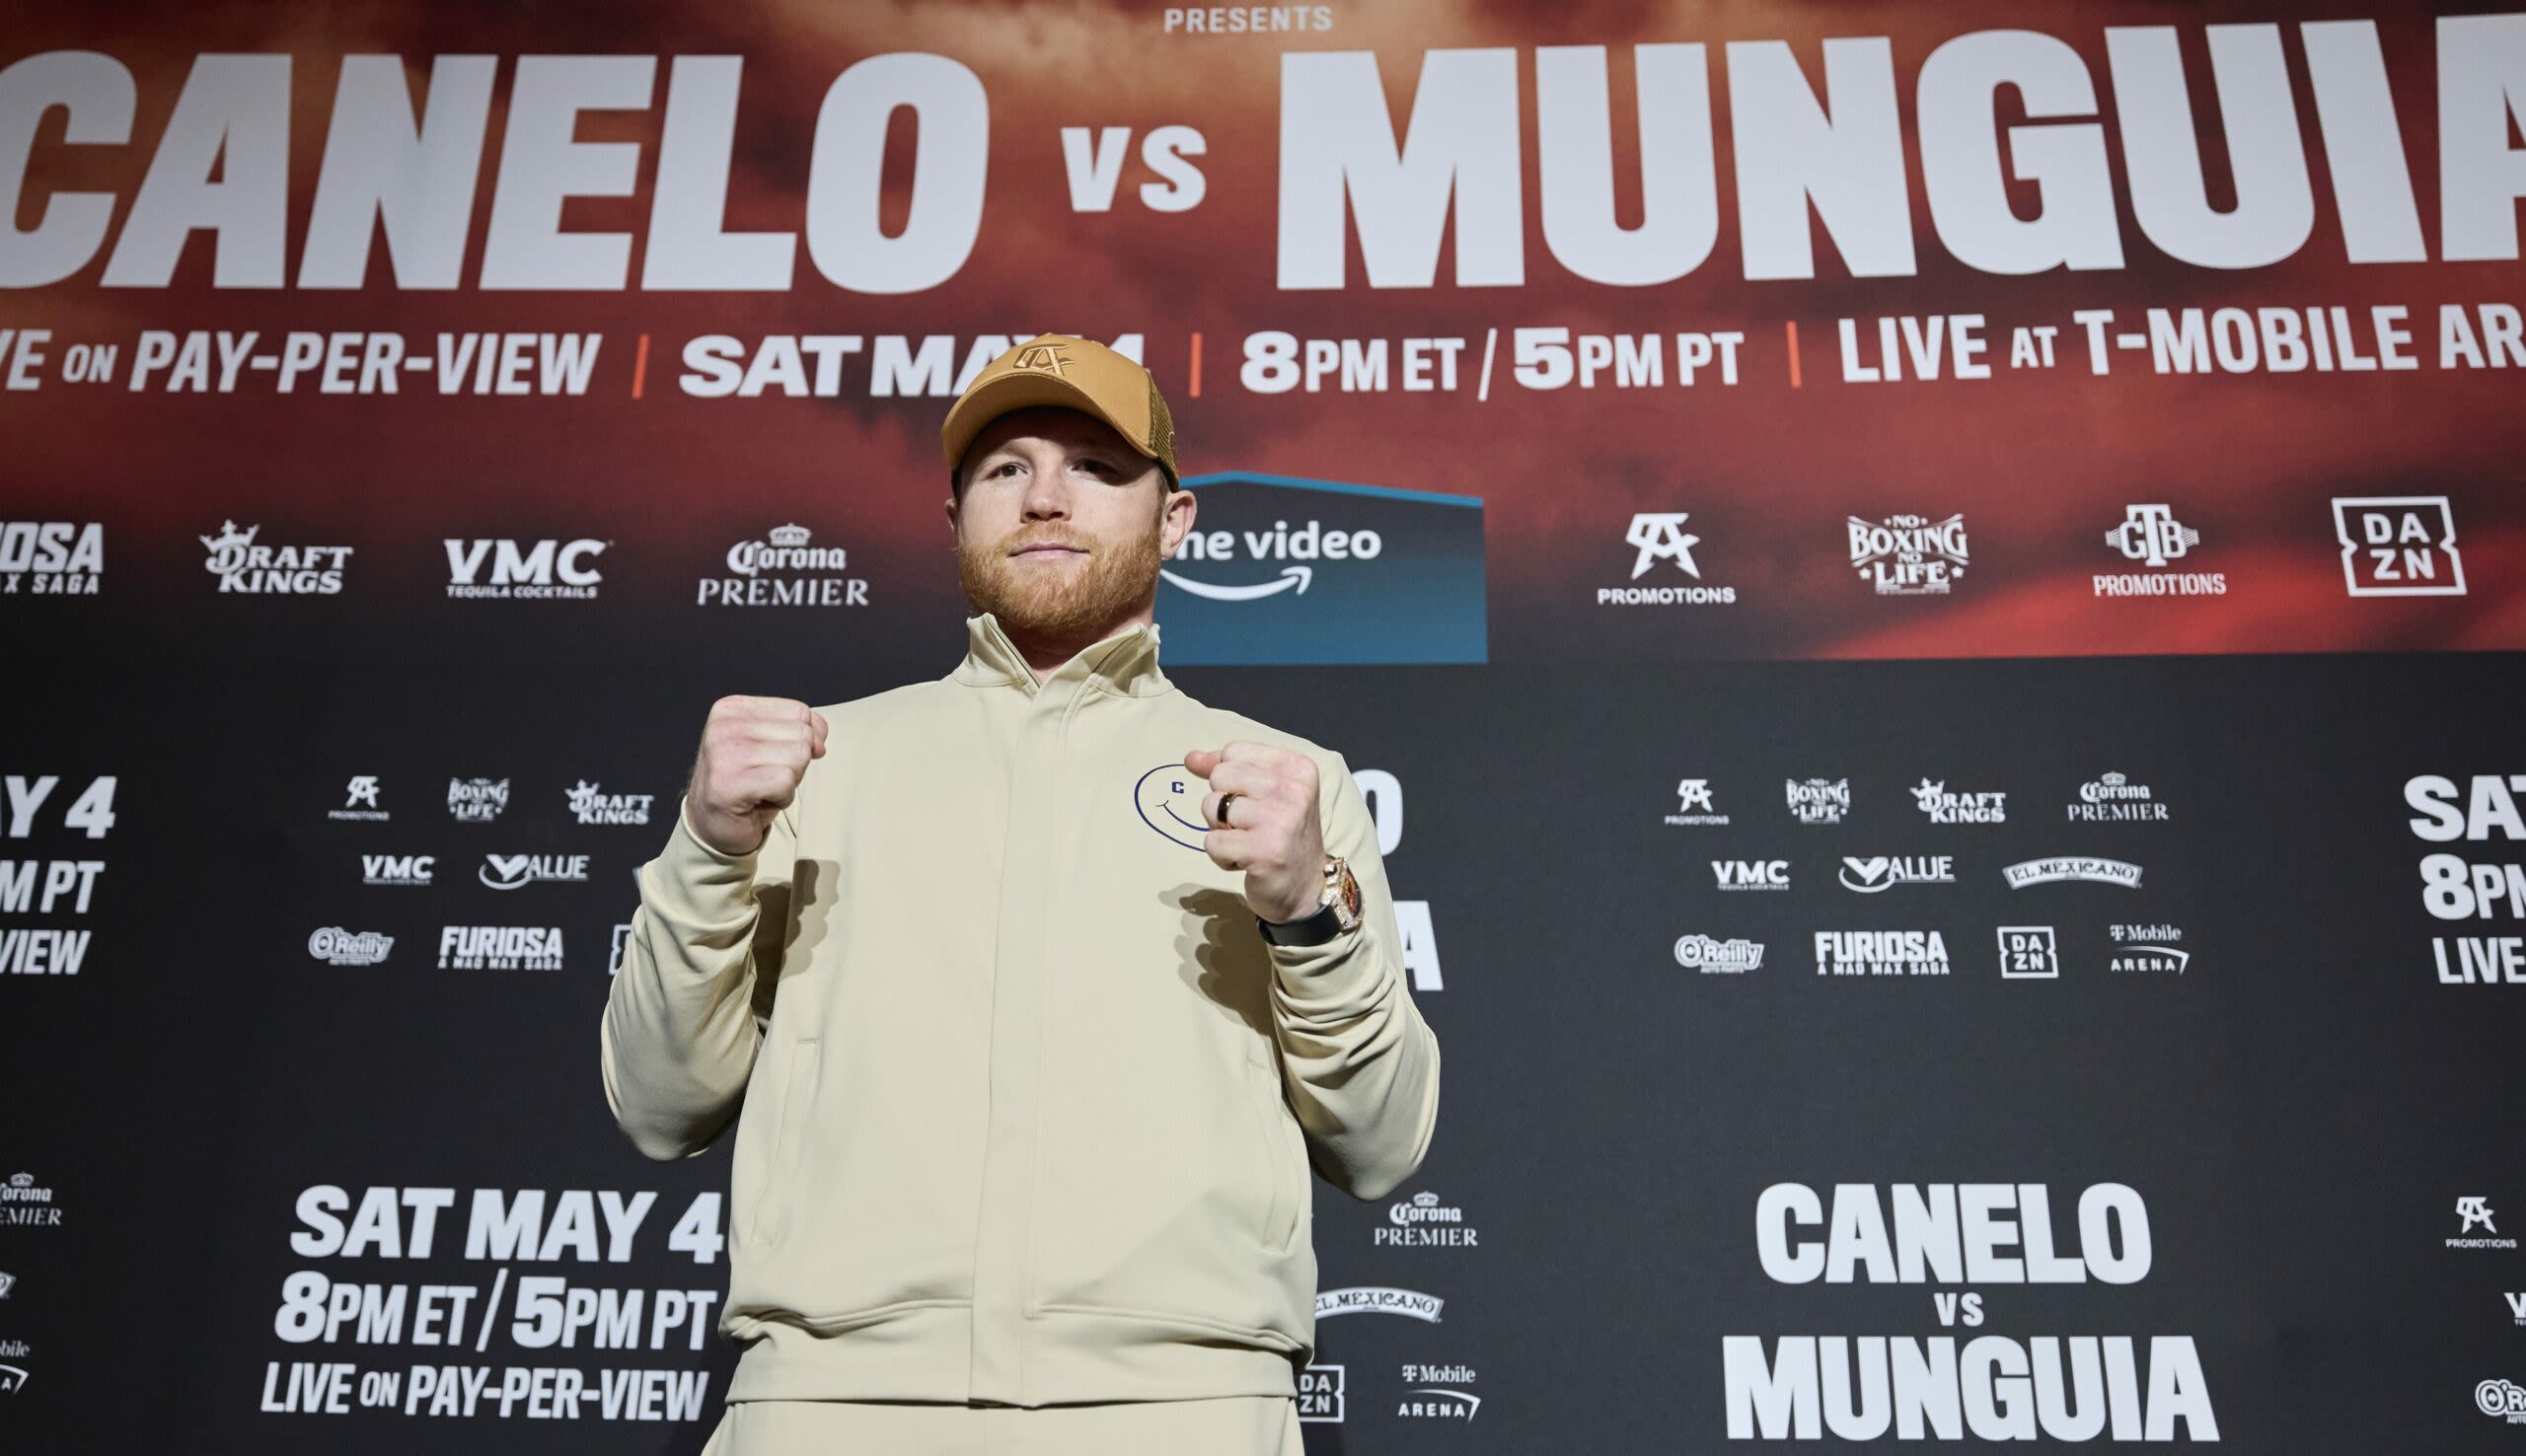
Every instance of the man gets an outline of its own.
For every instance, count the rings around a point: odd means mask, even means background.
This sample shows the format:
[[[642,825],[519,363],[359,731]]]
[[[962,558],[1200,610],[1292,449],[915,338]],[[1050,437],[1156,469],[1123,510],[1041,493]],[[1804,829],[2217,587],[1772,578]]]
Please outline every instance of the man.
[[[1401,976],[1399,933],[1366,803],[1339,754],[1188,697],[1161,674],[1153,613],[1158,567],[1194,523],[1163,400],[1142,368],[1094,342],[1045,334],[1001,355],[954,403],[942,432],[961,579],[972,608],[966,656],[947,676],[822,709],[784,698],[727,697],[712,706],[676,831],[641,874],[642,900],[602,1025],[604,1086],[618,1122],[642,1153],[662,1161],[702,1152],[735,1115],[728,1298],[717,1328],[742,1348],[710,1456],[820,1451],[1300,1456],[1294,1378],[1314,1353],[1310,1167],[1358,1199],[1381,1198],[1420,1166],[1436,1123],[1440,1052]]]

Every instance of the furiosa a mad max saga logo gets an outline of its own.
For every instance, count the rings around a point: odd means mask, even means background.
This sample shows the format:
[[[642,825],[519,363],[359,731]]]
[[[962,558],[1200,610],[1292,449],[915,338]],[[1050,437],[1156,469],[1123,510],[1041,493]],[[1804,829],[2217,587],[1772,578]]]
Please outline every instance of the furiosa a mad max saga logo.
[[[1849,560],[1858,575],[1883,596],[1948,595],[1969,562],[1969,541],[1961,514],[1936,521],[1918,515],[1893,515],[1876,524],[1856,516],[1847,518]]]
[[[1157,619],[1168,662],[1197,665],[1475,663],[1487,661],[1483,503],[1479,498],[1244,473],[1187,476],[1200,507],[1194,527],[1162,567]]]

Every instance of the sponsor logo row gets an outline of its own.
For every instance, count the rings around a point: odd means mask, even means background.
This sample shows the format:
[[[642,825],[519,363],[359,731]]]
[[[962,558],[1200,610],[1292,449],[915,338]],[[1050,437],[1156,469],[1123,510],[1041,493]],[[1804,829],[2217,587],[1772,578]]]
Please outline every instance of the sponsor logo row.
[[[2113,769],[2079,784],[2060,808],[2063,823],[2163,823],[2170,819],[2169,806],[2150,785],[2132,782],[2125,773]],[[1934,825],[1999,825],[2009,821],[2011,793],[2003,790],[1951,788],[1947,780],[1924,777],[1907,791],[1921,822]],[[1788,820],[1803,825],[1835,825],[1853,816],[1855,805],[1850,778],[1785,778],[1781,812]],[[1730,827],[1744,811],[1721,805],[1708,777],[1684,777],[1675,783],[1676,808],[1664,816],[1664,825],[1678,828]]]
[[[1903,887],[1957,884],[1956,857],[1952,855],[1842,856],[1834,879],[1844,890],[1873,896]],[[2031,859],[2001,867],[2001,877],[2012,890],[2061,883],[2084,882],[2139,889],[2143,867],[2127,861],[2092,855],[2059,855]],[[1715,889],[1725,892],[1785,892],[1792,888],[1792,861],[1777,859],[1717,859],[1710,861]]]
[[[816,544],[809,529],[790,522],[729,546],[718,570],[696,580],[695,603],[702,606],[833,608],[868,606],[868,580],[850,575],[846,547]],[[468,538],[443,540],[447,568],[446,598],[457,600],[593,601],[601,595],[611,542],[592,538],[562,539]],[[230,518],[215,533],[199,536],[206,571],[216,594],[252,596],[337,596],[346,589],[356,547],[267,537],[260,522],[242,526]],[[99,595],[105,567],[104,533],[100,522],[0,522],[0,595]]]
[[[1958,955],[1944,931],[1916,929],[1817,930],[1806,949],[1811,949],[1815,975],[1829,977],[1948,977],[1959,973]],[[2183,929],[2170,924],[2114,924],[2078,963],[2112,975],[2185,975],[2192,955],[2181,945]],[[1995,964],[2000,980],[2060,980],[2065,969],[2060,934],[2053,925],[1997,926]],[[1678,936],[1672,948],[1676,966],[1705,975],[1746,976],[1766,970],[1769,946],[1763,941],[1694,932]]]
[[[440,927],[435,948],[436,969],[462,971],[562,971],[566,966],[564,930],[558,925],[449,925]],[[402,937],[374,930],[353,931],[337,925],[315,929],[306,940],[307,954],[316,963],[336,967],[372,967],[389,964]],[[631,927],[628,923],[614,926],[608,964],[609,975],[619,968]]]
[[[609,792],[597,783],[581,778],[562,790],[565,808],[575,822],[584,826],[649,826],[656,796],[645,793]],[[445,806],[449,820],[460,823],[490,823],[498,820],[511,803],[512,779],[478,777],[448,779]],[[381,775],[357,774],[347,778],[343,804],[328,812],[330,820],[360,823],[391,823],[394,811],[383,802],[384,789]]]
[[[2330,504],[2346,594],[2352,597],[2464,596],[2467,586],[2448,496],[2337,497]],[[1897,514],[1877,518],[1845,517],[1840,535],[1849,569],[1879,597],[1941,597],[1956,594],[1973,561],[1971,540],[1964,515]],[[2092,573],[2093,596],[2116,599],[2227,595],[2229,584],[2225,571],[2192,569],[2204,538],[2164,503],[2128,504],[2122,521],[2102,533],[2104,546],[2121,558],[2123,565]],[[1733,606],[1741,599],[1737,584],[1704,580],[1703,535],[1690,526],[1691,511],[1634,513],[1622,539],[1633,553],[1627,584],[1597,587],[1598,606]],[[1676,575],[1656,572],[1662,562]]]
[[[2346,592],[2353,597],[2464,595],[2468,587],[2448,496],[2339,496],[2329,502]],[[849,574],[847,549],[814,542],[811,530],[792,522],[729,546],[720,570],[697,579],[696,605],[838,607],[867,606],[870,583]],[[610,541],[593,538],[445,538],[449,599],[587,601],[601,595]],[[1972,542],[1964,515],[1897,514],[1875,519],[1846,516],[1837,535],[1849,568],[1878,597],[1952,596],[1972,564]],[[2124,564],[2092,574],[2098,598],[2219,596],[2230,590],[2225,571],[2192,569],[2204,538],[2164,503],[2131,504],[2101,540]],[[352,568],[354,546],[266,538],[261,522],[241,526],[233,518],[199,539],[218,594],[338,596]],[[1733,606],[1741,599],[1737,584],[1704,580],[1705,541],[1688,511],[1635,513],[1621,539],[1633,553],[1627,583],[1597,588],[1599,606]],[[101,591],[105,535],[100,522],[0,522],[0,595],[92,595]],[[1308,544],[1335,543],[1320,551],[1284,546],[1278,554],[1372,561],[1383,550],[1379,532],[1333,530],[1306,537]],[[1270,583],[1224,587],[1168,573],[1173,582],[1196,595],[1230,600],[1261,599],[1293,586],[1302,595],[1313,568],[1300,564]],[[1663,562],[1674,572],[1645,581]]]

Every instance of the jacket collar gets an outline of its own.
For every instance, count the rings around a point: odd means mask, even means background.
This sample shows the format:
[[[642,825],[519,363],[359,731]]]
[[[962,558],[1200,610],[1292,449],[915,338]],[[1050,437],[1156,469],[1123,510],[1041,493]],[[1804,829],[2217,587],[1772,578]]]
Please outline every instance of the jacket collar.
[[[1159,635],[1156,624],[1135,624],[1083,648],[1039,683],[1020,650],[1012,643],[993,613],[968,617],[968,653],[951,676],[954,680],[978,687],[1015,686],[1031,694],[1064,683],[1084,682],[1121,696],[1150,696],[1172,690],[1158,665]]]

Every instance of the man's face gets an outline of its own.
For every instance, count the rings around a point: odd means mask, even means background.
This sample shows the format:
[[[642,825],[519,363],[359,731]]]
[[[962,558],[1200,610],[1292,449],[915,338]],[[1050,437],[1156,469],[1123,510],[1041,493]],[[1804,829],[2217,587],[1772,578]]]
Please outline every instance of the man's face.
[[[1060,641],[1092,642],[1153,604],[1159,565],[1191,526],[1195,508],[1190,491],[1168,491],[1162,471],[1103,421],[1079,411],[1050,407],[1016,410],[991,421],[965,454],[962,498],[946,504],[957,535],[960,580],[975,611],[993,613],[1009,631]]]

